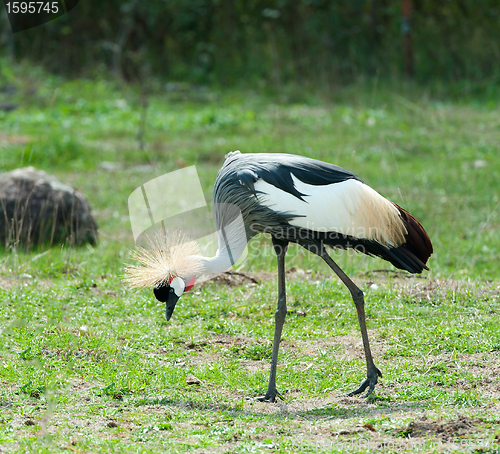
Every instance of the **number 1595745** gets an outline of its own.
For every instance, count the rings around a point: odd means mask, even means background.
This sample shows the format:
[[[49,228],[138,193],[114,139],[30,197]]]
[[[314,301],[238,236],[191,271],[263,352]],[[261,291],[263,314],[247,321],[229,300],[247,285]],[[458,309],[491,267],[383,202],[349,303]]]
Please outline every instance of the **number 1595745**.
[[[58,2],[43,2],[39,1],[21,2],[10,2],[6,3],[7,11],[8,14],[12,13],[15,14],[22,13],[20,14],[31,13],[31,14],[44,12],[47,13],[55,13],[59,12]]]

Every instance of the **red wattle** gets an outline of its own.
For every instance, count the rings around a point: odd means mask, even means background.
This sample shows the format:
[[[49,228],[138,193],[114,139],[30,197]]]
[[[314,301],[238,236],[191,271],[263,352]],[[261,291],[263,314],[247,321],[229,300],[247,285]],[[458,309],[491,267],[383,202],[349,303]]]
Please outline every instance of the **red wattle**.
[[[194,285],[196,280],[194,276],[187,281],[186,286],[184,291],[186,292],[190,290]]]

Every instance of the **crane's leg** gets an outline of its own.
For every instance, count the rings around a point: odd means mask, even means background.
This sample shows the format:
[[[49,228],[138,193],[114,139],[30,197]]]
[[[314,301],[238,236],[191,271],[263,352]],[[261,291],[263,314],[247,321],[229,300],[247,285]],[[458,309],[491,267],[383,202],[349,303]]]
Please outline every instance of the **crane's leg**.
[[[361,331],[367,366],[367,378],[363,382],[358,389],[348,394],[350,396],[360,394],[368,387],[368,390],[364,397],[368,397],[373,391],[378,381],[378,377],[382,377],[382,374],[379,369],[375,366],[370,348],[365,318],[364,301],[364,294],[333,260],[328,254],[321,244],[321,249],[319,254],[338,276],[350,291],[357,311],[358,319]]]
[[[273,246],[277,255],[278,267],[278,302],[277,309],[275,313],[275,330],[273,344],[271,366],[268,388],[265,396],[257,398],[259,401],[270,402],[274,402],[277,395],[282,397],[276,389],[276,378],[278,354],[282,331],[287,312],[286,299],[285,276],[285,256],[288,245],[288,241],[278,240],[273,237]]]

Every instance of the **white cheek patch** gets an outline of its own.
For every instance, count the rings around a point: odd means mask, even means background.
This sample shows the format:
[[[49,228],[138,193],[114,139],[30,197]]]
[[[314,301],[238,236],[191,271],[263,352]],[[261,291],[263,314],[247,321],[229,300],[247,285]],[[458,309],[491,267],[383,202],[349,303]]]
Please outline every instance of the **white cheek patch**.
[[[170,287],[174,289],[175,294],[180,298],[183,293],[185,288],[185,284],[183,280],[181,278],[177,277],[170,282]]]

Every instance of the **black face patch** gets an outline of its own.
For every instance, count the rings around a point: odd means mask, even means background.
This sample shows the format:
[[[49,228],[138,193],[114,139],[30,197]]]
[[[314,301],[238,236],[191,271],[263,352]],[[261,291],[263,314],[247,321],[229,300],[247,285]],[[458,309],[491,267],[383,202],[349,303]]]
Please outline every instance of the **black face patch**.
[[[158,301],[162,302],[166,302],[169,297],[169,294],[173,292],[174,290],[173,288],[168,285],[163,285],[161,286],[155,286],[153,290],[155,296]]]
[[[153,290],[156,298],[159,302],[165,303],[166,316],[167,322],[171,318],[177,302],[179,298],[175,292],[175,290],[172,286],[168,285],[162,285],[160,286],[155,286]]]

